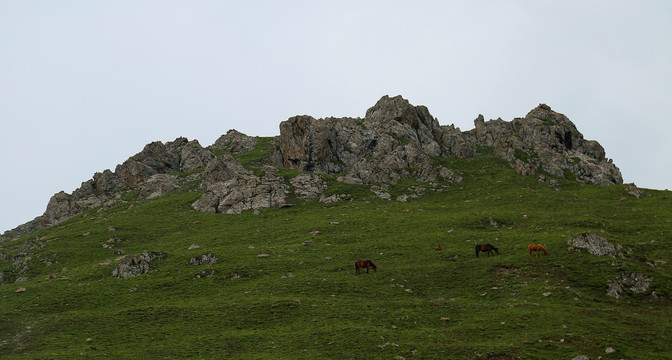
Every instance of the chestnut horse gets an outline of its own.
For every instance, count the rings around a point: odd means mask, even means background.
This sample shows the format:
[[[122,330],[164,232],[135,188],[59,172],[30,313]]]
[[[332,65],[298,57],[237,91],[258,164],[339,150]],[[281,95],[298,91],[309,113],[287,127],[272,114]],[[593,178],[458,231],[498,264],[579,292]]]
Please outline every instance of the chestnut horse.
[[[541,250],[545,256],[547,253],[547,249],[541,245],[537,244],[531,244],[529,245],[528,246],[528,256],[531,256],[531,252],[534,251],[536,252],[535,257],[537,256],[541,256],[539,253]]]
[[[497,248],[490,244],[487,244],[483,245],[476,245],[475,247],[476,257],[479,257],[479,252],[485,252],[490,256],[491,252],[494,257],[494,253],[492,253],[493,249],[498,255],[499,253],[498,248]]]
[[[375,264],[369,260],[365,260],[365,261],[360,260],[355,263],[356,275],[360,275],[360,269],[362,268],[366,268],[368,274],[370,268],[372,268],[375,273],[377,270],[377,268]]]

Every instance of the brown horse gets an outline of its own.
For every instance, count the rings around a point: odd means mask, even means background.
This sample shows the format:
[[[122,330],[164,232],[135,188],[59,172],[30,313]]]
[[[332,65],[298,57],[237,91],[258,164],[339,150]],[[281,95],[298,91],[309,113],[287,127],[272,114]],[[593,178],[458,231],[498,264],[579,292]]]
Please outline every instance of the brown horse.
[[[372,268],[375,273],[377,270],[377,268],[375,264],[369,260],[365,260],[365,261],[360,260],[355,263],[356,275],[360,275],[360,269],[362,268],[366,268],[368,274],[370,268]]]
[[[438,246],[434,248],[434,250],[439,251],[443,250],[442,249],[440,244],[438,245],[436,245]]]
[[[529,245],[528,246],[528,256],[531,256],[532,251],[534,251],[536,252],[535,257],[538,256],[543,256],[539,254],[540,250],[545,256],[547,253],[547,249],[541,245],[537,244],[531,244]]]
[[[491,252],[494,257],[494,253],[492,253],[493,249],[498,255],[499,253],[499,249],[490,244],[485,244],[483,245],[476,245],[475,247],[476,257],[479,257],[479,252],[485,252],[490,256]]]

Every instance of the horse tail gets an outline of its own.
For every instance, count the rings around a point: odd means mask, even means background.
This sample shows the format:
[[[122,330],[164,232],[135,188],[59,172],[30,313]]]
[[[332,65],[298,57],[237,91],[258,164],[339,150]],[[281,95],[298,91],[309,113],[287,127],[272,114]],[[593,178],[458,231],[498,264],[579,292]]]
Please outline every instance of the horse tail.
[[[479,245],[476,245],[475,247],[475,251],[476,257],[479,257]]]

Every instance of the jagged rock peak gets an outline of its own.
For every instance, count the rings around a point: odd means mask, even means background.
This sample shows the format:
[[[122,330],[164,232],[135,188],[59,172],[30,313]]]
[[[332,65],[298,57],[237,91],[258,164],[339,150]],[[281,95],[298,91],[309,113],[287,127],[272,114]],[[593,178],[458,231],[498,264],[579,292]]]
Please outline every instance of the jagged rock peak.
[[[564,124],[575,128],[575,126],[565,115],[552,110],[550,106],[542,103],[530,111],[524,118],[531,119],[536,119],[541,121],[546,124]]]
[[[238,130],[231,129],[224,135],[217,139],[212,146],[213,148],[232,153],[240,153],[249,151],[253,150],[258,142],[258,138],[246,135],[237,131]]]
[[[427,122],[427,119],[433,119],[425,106],[414,106],[410,104],[408,100],[399,95],[394,97],[390,97],[386,94],[373,106],[366,111],[365,118],[374,121],[397,121],[401,123],[405,123],[417,128],[421,122]]]
[[[400,96],[391,97],[383,96],[376,104],[367,111],[364,119],[342,118],[330,118],[317,120],[309,116],[295,116],[280,124],[280,134],[272,158],[275,165],[287,167],[303,171],[312,171],[322,173],[339,173],[357,171],[368,177],[367,173],[376,166],[375,162],[381,161],[390,166],[402,167],[409,166],[413,163],[425,161],[428,156],[441,156],[443,152],[443,131],[438,123],[424,106],[414,106]]]

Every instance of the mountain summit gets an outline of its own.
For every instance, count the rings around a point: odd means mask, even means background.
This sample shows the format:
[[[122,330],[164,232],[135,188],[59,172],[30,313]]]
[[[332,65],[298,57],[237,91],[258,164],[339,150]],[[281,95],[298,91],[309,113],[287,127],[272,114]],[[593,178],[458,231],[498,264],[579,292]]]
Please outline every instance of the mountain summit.
[[[401,96],[383,96],[376,104],[367,110],[364,118],[333,118],[317,119],[305,115],[292,117],[280,123],[280,135],[267,141],[231,130],[208,148],[202,147],[198,141],[179,138],[171,142],[153,142],[114,169],[95,174],[71,194],[59,192],[51,198],[43,215],[8,232],[14,236],[31,232],[54,224],[92,208],[113,206],[123,202],[122,192],[139,189],[139,197],[156,198],[188,184],[194,184],[204,195],[192,205],[199,211],[235,214],[248,210],[284,205],[289,193],[306,199],[322,196],[324,202],[338,199],[322,195],[327,188],[320,176],[338,174],[338,182],[375,185],[372,190],[382,197],[391,197],[384,189],[404,178],[414,178],[431,186],[438,179],[459,183],[460,176],[439,163],[439,158],[470,158],[486,152],[504,159],[521,175],[543,174],[606,186],[623,183],[621,173],[611,160],[606,158],[604,149],[597,141],[586,140],[566,116],[541,103],[524,117],[506,121],[499,119],[487,121],[480,114],[474,121],[475,129],[464,132],[452,125],[442,127],[425,106],[414,106]],[[264,154],[258,161],[259,171],[246,170],[232,155],[253,152],[256,148]],[[276,173],[282,168],[294,170],[302,173],[288,180]]]

